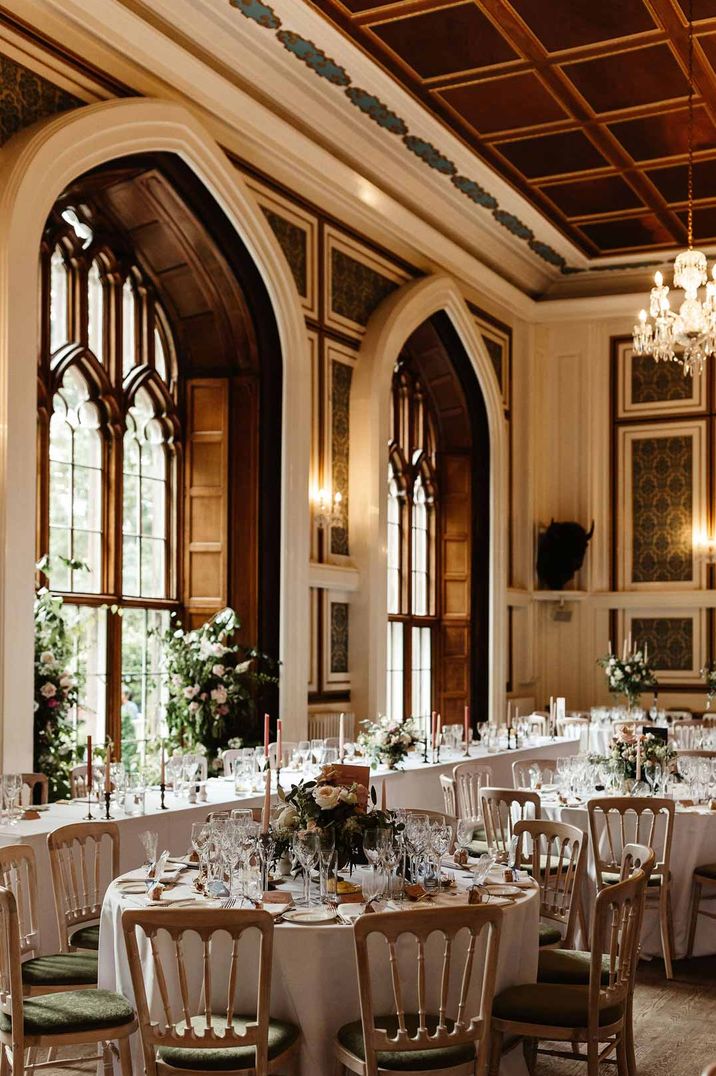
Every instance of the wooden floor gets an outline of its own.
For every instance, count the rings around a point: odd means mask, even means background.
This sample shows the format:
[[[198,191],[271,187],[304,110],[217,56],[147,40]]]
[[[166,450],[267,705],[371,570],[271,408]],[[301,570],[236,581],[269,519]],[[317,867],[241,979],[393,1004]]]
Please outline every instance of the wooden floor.
[[[716,957],[674,963],[675,979],[670,984],[664,979],[663,965],[660,961],[644,962],[640,965],[638,985],[635,998],[635,1035],[639,1076],[699,1076],[708,1063],[716,1061]],[[539,1058],[536,1076],[575,1076],[586,1072],[585,1064],[571,1060],[563,1061],[552,1058]],[[69,1071],[59,1066],[40,1071],[55,1076],[70,1076]],[[613,1065],[603,1065],[605,1076],[616,1072]],[[87,1066],[86,1072],[96,1072],[96,1067]],[[315,1073],[304,1073],[303,1076],[323,1076]]]

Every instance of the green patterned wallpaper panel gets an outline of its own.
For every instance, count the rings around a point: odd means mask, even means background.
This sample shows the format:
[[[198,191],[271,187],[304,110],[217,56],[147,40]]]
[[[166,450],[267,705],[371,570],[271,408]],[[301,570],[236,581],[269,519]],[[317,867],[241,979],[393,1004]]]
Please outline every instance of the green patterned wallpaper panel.
[[[287,260],[293,276],[300,296],[306,298],[308,289],[307,244],[307,237],[304,229],[265,206],[261,207],[280,245]]]
[[[349,607],[347,603],[341,602],[332,602],[330,608],[330,668],[331,674],[348,674],[349,669],[348,656],[349,616]]]
[[[4,144],[18,131],[46,117],[80,107],[85,103],[27,68],[16,63],[7,57],[0,55],[0,145]]]
[[[692,400],[692,386],[691,379],[683,375],[683,369],[679,363],[655,362],[652,356],[639,356],[632,354],[631,361],[631,387],[633,404],[643,404],[684,400]]]
[[[650,617],[648,618],[632,618],[631,627],[633,637],[641,644],[648,644],[651,668],[664,670],[687,671],[694,668],[694,620],[690,617]]]
[[[692,538],[693,524],[693,441],[691,437],[679,435],[635,439],[632,444],[632,580],[637,583],[652,582],[687,582],[693,578]]]
[[[331,251],[331,306],[333,312],[362,326],[367,325],[370,316],[380,303],[399,286],[396,282],[378,273],[363,263],[352,258],[343,251],[334,247]]]
[[[332,364],[331,389],[331,433],[332,487],[333,491],[340,491],[343,496],[342,506],[345,521],[348,517],[349,443],[350,392],[352,377],[352,367],[342,362],[333,360]],[[332,554],[344,556],[349,555],[349,539],[347,526],[331,528],[331,539],[330,546]]]

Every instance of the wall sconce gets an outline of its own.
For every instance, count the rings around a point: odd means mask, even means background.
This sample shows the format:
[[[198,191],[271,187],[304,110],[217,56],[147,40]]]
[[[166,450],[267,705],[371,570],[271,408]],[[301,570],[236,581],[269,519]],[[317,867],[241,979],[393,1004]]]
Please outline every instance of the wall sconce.
[[[342,506],[343,498],[339,491],[332,495],[325,489],[319,489],[313,498],[313,511],[315,524],[320,530],[340,527],[343,526],[343,510]]]
[[[695,533],[692,545],[694,556],[702,560],[708,565],[712,565],[716,564],[716,536],[710,536],[705,530]]]

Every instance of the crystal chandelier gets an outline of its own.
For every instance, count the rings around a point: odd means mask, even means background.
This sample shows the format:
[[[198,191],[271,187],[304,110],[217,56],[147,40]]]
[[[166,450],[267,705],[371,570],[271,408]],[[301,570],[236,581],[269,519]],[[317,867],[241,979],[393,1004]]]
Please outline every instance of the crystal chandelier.
[[[682,364],[684,375],[701,374],[707,357],[716,353],[716,264],[712,271],[712,280],[708,280],[708,266],[705,254],[693,247],[693,0],[689,0],[688,42],[688,249],[677,256],[674,265],[673,285],[684,291],[684,299],[677,311],[672,309],[668,286],[664,284],[661,271],[654,275],[655,286],[651,289],[649,313],[642,309],[633,330],[634,352],[638,355],[652,355],[656,361],[670,361]],[[705,284],[705,292],[699,293]]]

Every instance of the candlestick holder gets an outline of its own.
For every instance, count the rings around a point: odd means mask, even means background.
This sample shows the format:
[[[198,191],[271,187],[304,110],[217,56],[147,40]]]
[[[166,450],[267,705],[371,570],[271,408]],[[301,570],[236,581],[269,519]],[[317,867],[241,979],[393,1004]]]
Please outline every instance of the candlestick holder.
[[[105,791],[104,795],[105,805],[105,820],[111,820],[110,808],[111,792]]]
[[[94,816],[91,811],[92,801],[91,796],[88,795],[87,804],[88,809],[88,813],[83,820],[90,821],[96,820]]]
[[[436,746],[436,764],[439,764],[440,760],[440,742],[438,742]]]
[[[428,740],[427,735],[424,740],[420,741],[423,745],[423,756],[422,760],[424,764],[428,764],[429,761],[428,756]]]
[[[513,731],[512,727],[508,725],[507,730],[507,750],[512,750],[511,740]]]
[[[166,787],[165,783],[160,783],[160,809],[164,810],[168,808],[165,802],[165,797]]]
[[[465,742],[465,746],[464,751],[462,757],[465,758],[470,758],[470,749],[469,751],[470,744],[470,740],[466,735]]]

